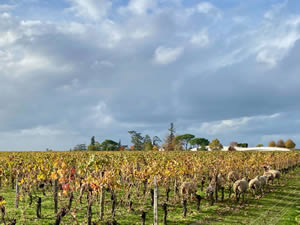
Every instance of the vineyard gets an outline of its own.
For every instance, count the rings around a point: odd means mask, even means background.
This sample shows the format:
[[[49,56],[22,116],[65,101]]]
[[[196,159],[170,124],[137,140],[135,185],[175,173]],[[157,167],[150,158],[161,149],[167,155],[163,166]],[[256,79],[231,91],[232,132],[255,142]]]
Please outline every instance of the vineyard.
[[[232,188],[232,180],[225,179],[221,190],[216,189],[212,196],[205,194],[209,183],[220,175],[226,177],[232,170],[241,177],[253,178],[264,173],[264,166],[268,165],[281,172],[283,176],[300,165],[300,152],[294,152],[42,152],[33,152],[21,153],[2,152],[0,156],[0,221],[4,224],[151,224],[176,224],[176,218],[170,215],[171,211],[176,212],[182,218],[187,218],[201,211],[202,204],[208,204],[212,207],[228,199],[234,199],[234,195],[229,196]],[[191,193],[183,191],[184,184],[189,185],[195,184],[195,191]]]

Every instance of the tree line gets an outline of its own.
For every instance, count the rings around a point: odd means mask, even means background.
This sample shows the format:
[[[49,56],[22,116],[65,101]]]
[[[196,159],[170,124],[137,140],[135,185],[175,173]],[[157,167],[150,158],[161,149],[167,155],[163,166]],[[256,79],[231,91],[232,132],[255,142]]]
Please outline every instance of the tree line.
[[[276,144],[274,140],[273,142],[273,140],[269,142],[268,147],[278,147],[285,148],[294,149],[296,145],[291,139],[289,139],[285,141],[281,139],[277,141],[277,142]]]
[[[82,151],[86,150],[93,151],[110,151],[127,150],[150,151],[152,150],[157,151],[159,150],[170,151],[187,150],[195,148],[198,150],[207,151],[209,146],[212,151],[222,150],[223,146],[217,138],[212,140],[211,143],[208,139],[201,137],[195,137],[195,135],[188,133],[179,135],[175,135],[175,130],[174,125],[172,122],[168,130],[169,132],[167,136],[162,141],[158,136],[150,137],[147,133],[144,137],[141,133],[134,130],[128,131],[128,132],[131,137],[131,141],[132,145],[128,147],[127,145],[122,145],[120,140],[117,142],[113,140],[107,139],[101,143],[95,140],[95,136],[92,137],[89,145],[87,146],[84,144],[77,145],[72,149],[75,150]],[[271,147],[283,147],[291,149],[294,149],[296,145],[291,139],[286,140],[288,141],[279,140],[276,144],[275,141],[271,141],[268,146]],[[247,148],[249,143],[243,143],[231,142],[228,150],[235,150],[234,146],[235,147],[242,147]],[[263,144],[258,144],[257,147],[263,147]]]

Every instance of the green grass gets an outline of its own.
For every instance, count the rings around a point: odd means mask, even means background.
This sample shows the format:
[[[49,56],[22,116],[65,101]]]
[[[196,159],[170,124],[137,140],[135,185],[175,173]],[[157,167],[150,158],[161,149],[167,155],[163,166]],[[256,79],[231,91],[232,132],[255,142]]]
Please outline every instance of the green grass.
[[[300,168],[297,169],[282,177],[280,185],[275,184],[271,186],[262,198],[258,199],[254,199],[251,194],[247,194],[245,204],[237,204],[234,199],[228,199],[227,192],[225,195],[225,201],[216,203],[214,206],[210,206],[207,200],[202,200],[200,212],[196,211],[196,202],[188,202],[188,213],[186,218],[183,218],[183,209],[181,205],[172,203],[173,196],[171,194],[168,210],[168,225],[183,224],[191,224],[195,225],[202,224],[262,224],[300,224],[296,222],[296,216],[300,222]],[[0,193],[6,200],[6,220],[8,225],[10,220],[14,218],[17,219],[17,224],[35,224],[44,225],[53,224],[55,220],[53,198],[51,192],[46,192],[46,196],[39,192],[34,195],[42,197],[42,218],[37,220],[36,213],[36,199],[34,199],[32,206],[29,207],[29,200],[27,196],[22,202],[21,200],[19,209],[15,209],[15,191],[9,188],[1,188]],[[133,212],[128,213],[127,206],[123,205],[119,201],[124,198],[124,193],[118,193],[118,203],[116,211],[116,219],[119,224],[140,224],[140,217],[142,209],[147,212],[146,220],[146,224],[152,224],[153,220],[153,210],[148,199],[145,204],[136,201],[136,196],[132,196],[133,200]],[[71,210],[77,210],[76,217],[79,224],[86,224],[86,196],[83,197],[83,204],[79,204],[76,195]],[[109,193],[106,193],[105,216],[104,221],[111,221],[111,203]],[[97,224],[106,224],[103,222],[99,221],[99,202],[95,201],[93,207],[93,221]],[[76,222],[69,213],[64,218],[61,224],[76,224]],[[67,199],[61,196],[59,208],[67,203]],[[162,208],[160,205],[159,210],[160,224],[162,224],[162,217],[163,215]],[[165,200],[164,191],[160,189],[160,204],[164,198]]]
[[[296,217],[300,215],[300,168],[297,168],[295,171],[283,176],[280,185],[275,185],[271,187],[270,192],[266,193],[263,198],[255,199],[248,193],[246,204],[242,205],[238,205],[230,201],[224,204],[218,205],[215,215],[209,215],[192,224],[194,225],[201,224],[240,224],[257,225],[262,224],[266,225],[268,224],[272,225],[279,224],[283,225],[300,224],[296,222]]]

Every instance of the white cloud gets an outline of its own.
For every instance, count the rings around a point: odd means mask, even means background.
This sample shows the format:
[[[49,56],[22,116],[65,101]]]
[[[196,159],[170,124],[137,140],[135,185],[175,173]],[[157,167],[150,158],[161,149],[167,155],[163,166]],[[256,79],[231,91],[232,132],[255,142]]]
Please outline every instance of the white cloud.
[[[207,47],[205,46],[209,45],[210,41],[206,30],[204,30],[200,32],[193,35],[192,36],[190,40],[191,43],[196,45],[200,47]]]
[[[42,126],[38,126],[30,129],[24,129],[20,130],[19,134],[21,135],[28,136],[55,136],[64,134],[64,131],[63,131],[59,129],[53,128]]]
[[[114,67],[114,64],[108,60],[103,60],[99,62],[99,61],[94,62],[96,63],[96,64],[101,66],[104,67]]]
[[[224,120],[216,122],[206,122],[201,125],[200,130],[207,133],[209,135],[214,135],[222,133],[232,132],[236,130],[240,129],[241,126],[248,124],[248,123],[250,119],[249,117],[245,117],[243,118],[228,120]]]
[[[91,107],[89,110],[90,115],[80,123],[84,127],[101,128],[106,127],[110,125],[115,121],[108,111],[108,109],[106,103],[102,101],[101,101],[96,105]]]
[[[271,8],[271,9],[265,12],[264,17],[266,19],[272,20],[285,6],[286,8],[286,6],[288,2],[288,0],[284,0],[283,2],[278,4],[274,4]]]
[[[277,62],[277,57],[279,57],[275,55],[274,52],[272,53],[266,50],[263,50],[259,52],[258,53],[256,58],[257,62],[258,62],[266,64],[272,67],[276,66]]]
[[[233,7],[217,8],[219,4],[199,1],[190,8],[178,0],[176,5],[168,0],[131,0],[124,8],[124,14],[119,14],[120,0],[112,6],[112,0],[66,0],[72,3],[71,8],[72,16],[67,17],[54,7],[43,9],[44,15],[38,9],[45,6],[37,2],[24,8],[24,15],[31,13],[36,20],[27,20],[19,10],[0,14],[0,67],[2,71],[0,82],[2,92],[1,103],[6,106],[0,112],[3,122],[1,126],[3,130],[19,129],[24,137],[29,137],[31,133],[43,138],[44,143],[52,142],[44,135],[49,134],[54,138],[60,127],[43,127],[36,124],[50,124],[66,118],[72,129],[80,131],[88,142],[89,136],[97,134],[101,137],[128,139],[127,129],[136,127],[146,135],[146,128],[157,126],[155,133],[164,135],[168,121],[176,121],[182,119],[198,120],[200,117],[216,121],[195,125],[193,128],[197,134],[220,134],[221,139],[231,133],[244,135],[260,123],[269,128],[261,128],[259,136],[279,125],[273,121],[266,124],[261,119],[249,117],[235,118],[242,113],[252,113],[251,105],[254,101],[260,114],[278,107],[289,108],[286,96],[294,97],[299,80],[296,75],[287,70],[286,78],[282,77],[280,69],[263,73],[254,61],[273,66],[278,65],[284,67],[288,63],[292,71],[297,71],[297,66],[292,59],[284,64],[277,63],[287,56],[299,38],[300,17],[285,10],[267,19],[256,17],[257,13],[245,8],[253,3],[244,2]],[[269,92],[265,93],[262,87],[252,82],[258,76],[264,81],[272,76],[272,83],[268,87]],[[282,101],[276,102],[269,93],[273,93],[277,82],[281,82]],[[23,145],[35,146],[33,134],[28,143],[26,138],[21,139]],[[242,98],[250,101],[241,110],[235,108],[240,104]],[[155,94],[150,96],[143,90],[153,88]],[[52,143],[62,142],[66,146],[71,145],[61,139],[54,139]],[[263,100],[252,90],[258,90],[265,95]],[[39,107],[40,113],[35,114],[36,110],[32,105],[33,100]],[[177,128],[179,133],[183,126],[188,127],[190,122],[185,122]],[[5,137],[1,136],[0,141],[8,143]],[[226,113],[221,111],[224,104],[227,108]],[[210,92],[208,99],[200,98]],[[210,84],[215,84],[215,89],[211,91]],[[291,88],[285,89],[288,83],[292,83]],[[230,81],[234,79],[235,83],[233,89]],[[234,119],[220,120],[229,116]],[[136,98],[137,92],[143,101]],[[206,45],[210,48],[198,50]],[[217,20],[224,14],[224,20]],[[172,66],[154,66],[153,64]],[[150,109],[147,102],[152,102]],[[216,103],[208,105],[208,101]],[[225,41],[231,37],[231,42]],[[167,98],[171,93],[173,97]]]
[[[156,0],[130,0],[129,4],[128,5],[128,9],[134,13],[139,15],[144,14],[146,14],[148,10],[153,9],[156,7]]]
[[[266,115],[248,117],[244,117],[227,120],[216,121],[210,122],[205,122],[201,124],[200,128],[191,127],[190,130],[194,132],[204,133],[208,135],[215,135],[224,134],[232,132],[238,131],[243,127],[248,126],[249,122],[252,121],[260,121],[271,120],[279,117],[281,113],[274,113],[276,114]]]
[[[101,47],[113,48],[114,47],[121,41],[124,35],[123,34],[118,24],[117,24],[113,21],[109,20],[105,20],[99,27],[100,31],[99,35],[104,37],[98,42]]]
[[[113,3],[109,0],[68,0],[72,3],[72,7],[69,9],[74,12],[75,12],[77,16],[94,20],[98,20],[102,18],[106,17],[107,14]]]
[[[4,4],[0,4],[0,12],[3,11],[8,11],[13,10],[16,6],[17,5]]]
[[[5,12],[1,14],[0,13],[0,18],[4,19],[8,19],[11,18],[11,14],[10,14],[6,12]]]
[[[78,79],[76,78],[72,80],[71,81],[69,84],[66,84],[61,87],[60,87],[56,89],[61,90],[67,92],[73,91],[77,90],[78,92],[80,85],[80,83]]]
[[[33,26],[40,25],[43,23],[39,20],[22,20],[20,24],[23,26],[32,27]]]
[[[0,32],[0,47],[1,47],[12,44],[18,39],[18,37],[15,32],[9,31],[5,31],[7,32]]]
[[[233,22],[237,24],[241,24],[245,23],[248,19],[247,17],[241,16],[236,16],[232,18]]]
[[[198,12],[206,14],[215,9],[215,6],[212,4],[208,2],[202,2],[198,4],[197,7]]]
[[[219,9],[214,6],[214,5],[209,2],[202,2],[197,5],[196,9],[198,13],[207,14],[211,14],[215,15],[217,19],[219,19],[223,16],[222,15]]]
[[[88,31],[89,25],[85,25],[77,22],[69,22],[71,23],[60,25],[58,28],[59,31],[66,34],[73,34],[78,36],[79,35],[86,35],[87,31]]]
[[[183,47],[169,48],[161,46],[155,50],[154,57],[154,62],[158,64],[168,64],[176,61],[183,53],[184,49]]]
[[[273,32],[270,32],[268,36],[264,36],[258,43],[256,47],[257,53],[256,58],[257,62],[263,63],[271,67],[277,66],[278,61],[282,60],[288,53],[289,51],[300,38],[300,31],[293,25],[288,25],[284,24]]]
[[[48,148],[56,150],[66,150],[73,145],[81,142],[82,138],[77,131],[65,129],[66,124],[60,124],[58,125],[50,126],[44,125],[40,125],[29,128],[0,132],[0,142],[1,150],[12,151],[40,151],[44,150]]]
[[[286,22],[286,25],[294,27],[298,27],[296,26],[300,25],[300,16],[294,16],[290,17]]]
[[[130,34],[131,38],[136,39],[143,39],[145,38],[151,34],[150,31],[141,29],[139,29],[135,30],[131,35]]]
[[[0,64],[5,70],[6,75],[12,78],[22,78],[38,76],[41,77],[39,73],[34,73],[38,71],[43,71],[43,74],[48,73],[58,74],[71,72],[73,68],[72,65],[66,64],[58,64],[47,57],[43,55],[37,54],[33,52],[28,52],[24,49],[22,49],[15,53],[9,52],[3,53],[3,57],[0,56]],[[22,54],[20,55],[17,54]]]

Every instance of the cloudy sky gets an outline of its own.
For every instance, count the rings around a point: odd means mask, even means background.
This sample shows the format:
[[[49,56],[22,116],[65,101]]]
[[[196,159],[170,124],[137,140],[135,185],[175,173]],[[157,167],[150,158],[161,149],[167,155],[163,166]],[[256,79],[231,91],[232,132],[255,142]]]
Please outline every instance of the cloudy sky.
[[[123,144],[130,144],[129,129],[153,136],[157,135],[162,138],[166,135],[170,122],[174,122],[177,134],[189,133],[210,139],[218,137],[225,146],[232,141],[247,142],[251,145],[266,144],[271,140],[291,138],[300,145],[300,5],[298,0],[213,0],[209,1],[193,0],[57,0],[50,1],[37,0],[0,0],[0,150],[44,150],[48,148],[59,150],[69,149],[80,142],[88,144],[93,134],[100,143],[105,139],[122,140]]]

